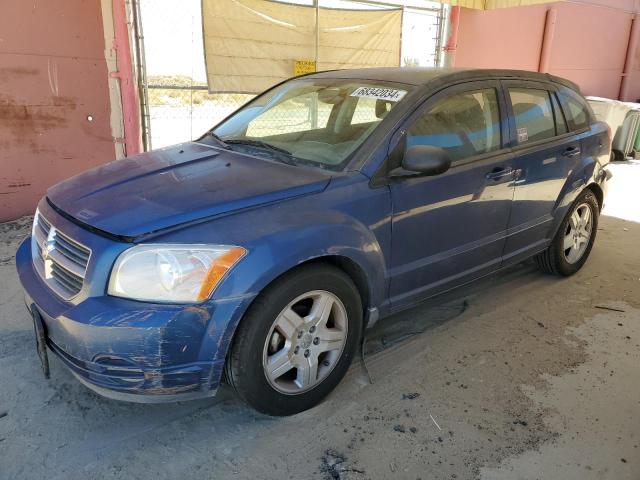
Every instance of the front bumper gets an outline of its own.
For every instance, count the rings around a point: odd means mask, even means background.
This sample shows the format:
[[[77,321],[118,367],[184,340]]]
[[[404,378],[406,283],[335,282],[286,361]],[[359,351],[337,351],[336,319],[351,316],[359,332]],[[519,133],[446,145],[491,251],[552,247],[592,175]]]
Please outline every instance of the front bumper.
[[[227,349],[233,332],[253,296],[212,301],[197,305],[172,305],[138,302],[105,295],[84,297],[76,302],[66,302],[55,295],[45,284],[33,267],[30,236],[20,246],[16,255],[16,264],[20,280],[25,291],[25,301],[29,309],[36,308],[44,320],[47,346],[71,371],[81,382],[101,395],[121,400],[148,403],[157,403],[206,397],[214,395],[220,381]]]

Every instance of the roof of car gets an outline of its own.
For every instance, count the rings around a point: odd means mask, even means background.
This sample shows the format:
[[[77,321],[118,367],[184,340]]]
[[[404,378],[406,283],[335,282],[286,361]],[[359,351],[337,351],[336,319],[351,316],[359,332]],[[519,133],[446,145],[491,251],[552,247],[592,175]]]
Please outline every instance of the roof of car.
[[[318,72],[308,76],[312,78],[329,78],[356,79],[393,82],[414,85],[424,85],[436,81],[444,83],[490,78],[505,78],[522,79],[557,82],[579,92],[579,87],[572,82],[549,74],[520,70],[492,69],[448,68],[404,67],[382,67],[378,68],[349,69]]]

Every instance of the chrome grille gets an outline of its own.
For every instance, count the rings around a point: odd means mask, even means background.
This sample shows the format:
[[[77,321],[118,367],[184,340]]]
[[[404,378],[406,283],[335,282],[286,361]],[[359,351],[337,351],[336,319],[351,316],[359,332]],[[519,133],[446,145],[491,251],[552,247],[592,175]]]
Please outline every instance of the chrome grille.
[[[57,294],[65,299],[69,299],[78,294],[82,288],[87,267],[91,253],[89,248],[72,239],[56,228],[38,212],[36,212],[32,232],[32,255],[35,268],[48,286]]]

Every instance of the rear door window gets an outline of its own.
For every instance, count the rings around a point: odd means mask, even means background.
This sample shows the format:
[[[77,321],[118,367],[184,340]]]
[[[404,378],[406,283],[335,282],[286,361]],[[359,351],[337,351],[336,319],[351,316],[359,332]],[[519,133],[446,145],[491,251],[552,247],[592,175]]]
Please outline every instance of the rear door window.
[[[501,149],[500,118],[496,89],[491,88],[455,94],[440,100],[414,123],[407,131],[406,146],[421,145],[437,146],[446,150],[454,163],[463,159]]]
[[[554,113],[548,91],[540,89],[518,88],[509,88],[508,90],[512,105],[516,127],[517,141],[520,145],[551,138],[556,136],[556,123],[554,117]]]

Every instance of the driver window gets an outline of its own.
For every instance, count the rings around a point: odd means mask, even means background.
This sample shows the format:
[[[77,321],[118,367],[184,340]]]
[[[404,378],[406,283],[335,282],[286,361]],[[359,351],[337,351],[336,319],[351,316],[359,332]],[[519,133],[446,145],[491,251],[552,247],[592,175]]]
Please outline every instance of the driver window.
[[[497,97],[495,89],[483,89],[455,94],[441,100],[422,116],[408,129],[406,139],[406,147],[417,145],[429,145],[441,147],[448,152],[453,163],[457,161],[477,155],[501,149],[500,117]]]

